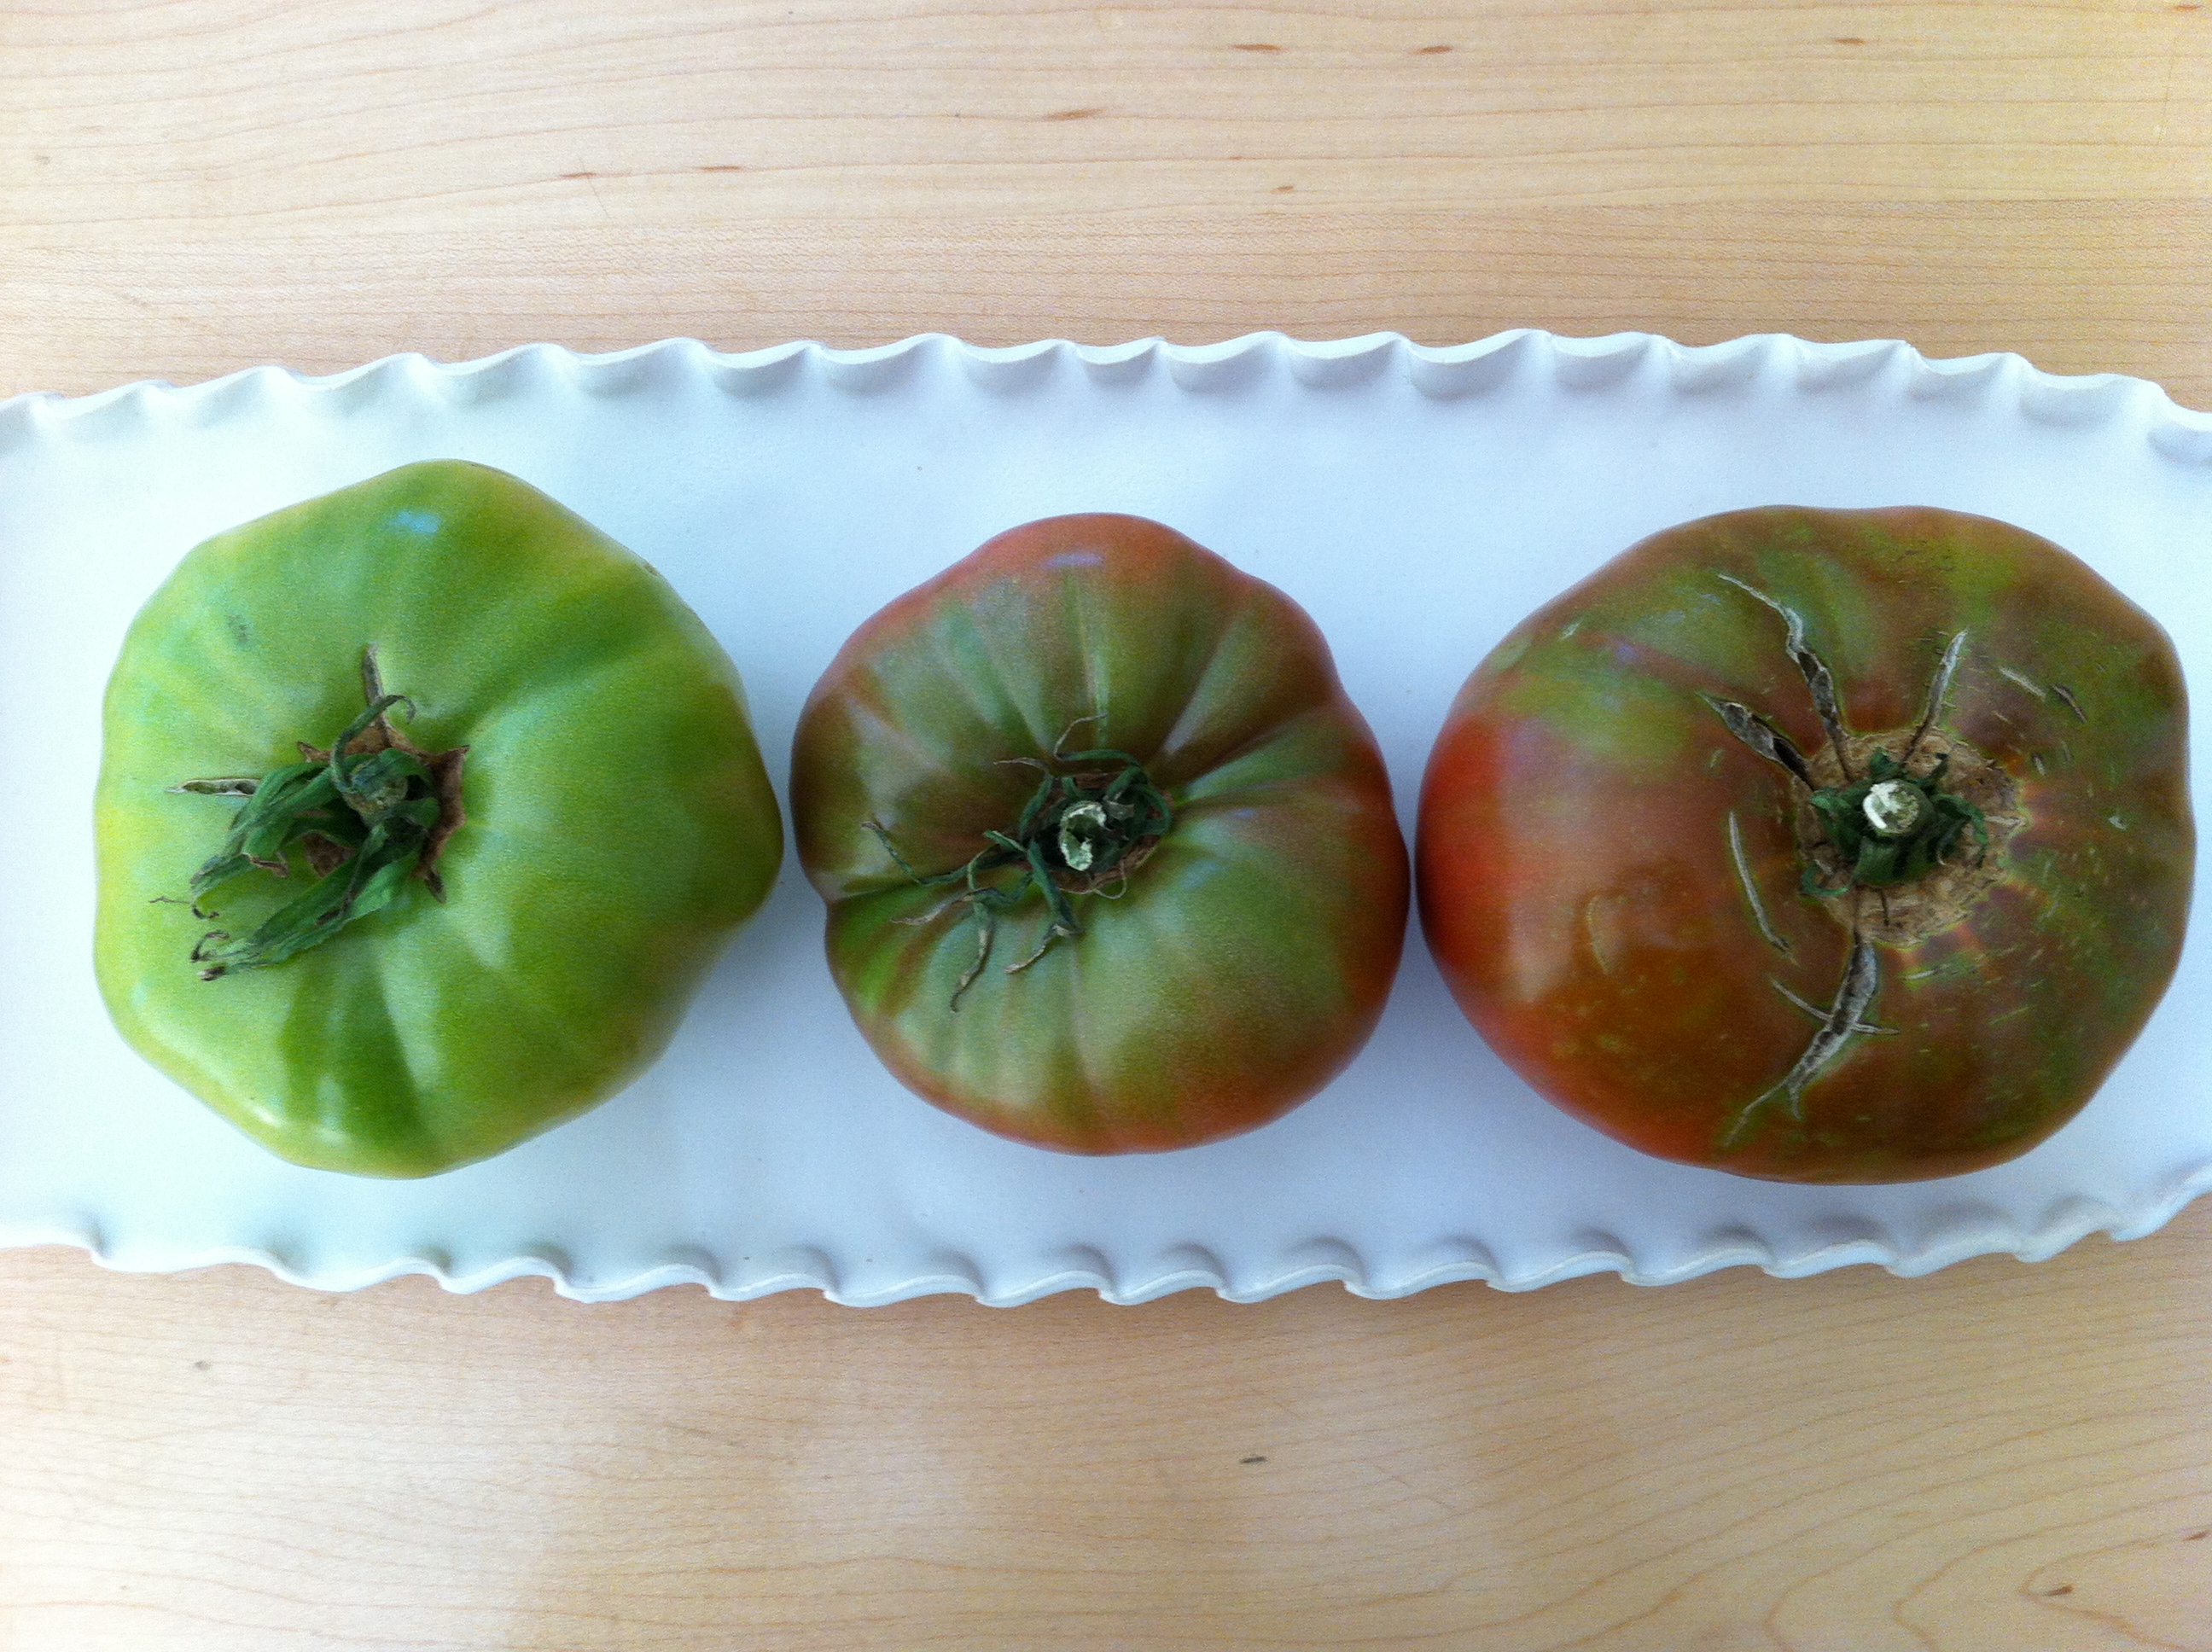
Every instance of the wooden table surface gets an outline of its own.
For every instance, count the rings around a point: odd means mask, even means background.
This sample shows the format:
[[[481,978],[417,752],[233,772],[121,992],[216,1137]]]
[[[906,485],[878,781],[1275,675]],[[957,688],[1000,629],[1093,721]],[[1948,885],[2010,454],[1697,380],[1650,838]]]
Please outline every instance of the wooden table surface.
[[[376,1649],[1607,1649],[1607,1652],[2212,1648],[2212,1207],[2132,1245],[2094,1239],[2040,1266],[1991,1258],[1911,1282],[1862,1268],[1794,1283],[1741,1271],[1657,1291],[1596,1278],[1518,1297],[1468,1285],[1376,1304],[1324,1287],[1250,1308],[1189,1295],[1132,1309],[1069,1297],[1004,1312],[948,1297],[861,1312],[799,1295],[730,1306],[688,1290],[585,1309],[531,1281],[456,1298],[419,1279],[320,1297],[246,1269],[122,1278],[58,1250],[0,1254],[0,1652]],[[2162,0],[1826,5],[1810,0],[1472,0],[1092,8],[1046,0],[0,0],[0,393],[208,377],[267,359],[328,371],[406,348],[458,358],[542,337],[602,349],[684,332],[734,349],[806,335],[854,346],[939,328],[983,342],[1400,331],[1441,344],[1509,327],[1906,337],[1935,355],[2015,349],[2051,370],[2139,374],[2212,405],[2212,9]]]

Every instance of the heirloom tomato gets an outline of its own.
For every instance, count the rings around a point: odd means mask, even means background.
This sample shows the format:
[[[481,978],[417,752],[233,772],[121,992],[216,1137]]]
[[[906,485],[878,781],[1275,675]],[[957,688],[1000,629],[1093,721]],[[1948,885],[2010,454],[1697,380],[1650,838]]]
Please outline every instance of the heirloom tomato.
[[[1055,518],[1012,530],[875,615],[850,639],[811,693],[796,732],[792,786],[799,856],[829,906],[827,945],[832,972],[863,1035],[900,1080],[939,1106],[997,1133],[1066,1151],[1106,1153],[1183,1147],[1263,1124],[1318,1090],[1361,1047],[1381,1012],[1401,952],[1409,894],[1407,859],[1380,755],[1310,619],[1287,597],[1164,526],[1136,517],[1099,514]]]
[[[698,981],[732,932],[763,899],[781,857],[781,824],[733,667],[713,636],[655,572],[592,526],[513,477],[471,464],[416,464],[251,522],[192,550],[134,620],[107,690],[98,811],[98,981],[118,1028],[149,1060],[275,1152],[305,1165],[380,1176],[422,1176],[500,1151],[611,1095],[661,1051]]]
[[[2186,780],[2183,679],[2161,629],[2070,554],[2013,525],[1939,510],[1765,508],[1705,519],[1646,539],[1521,623],[1466,683],[1431,756],[1419,812],[1419,877],[1426,937],[1462,1008],[1504,1059],[1552,1101],[1623,1142],[1662,1157],[1774,1180],[1860,1183],[1939,1177],[2007,1160],[2051,1134],[2084,1104],[2141,1029],[2175,968],[2189,904],[2193,838]]]

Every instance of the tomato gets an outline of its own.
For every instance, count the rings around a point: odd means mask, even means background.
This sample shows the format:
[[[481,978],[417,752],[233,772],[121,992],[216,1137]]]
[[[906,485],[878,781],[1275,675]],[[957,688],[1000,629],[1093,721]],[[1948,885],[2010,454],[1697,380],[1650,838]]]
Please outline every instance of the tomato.
[[[1714,516],[1648,538],[1522,623],[1465,684],[1431,757],[1419,811],[1419,882],[1425,934],[1461,1005],[1504,1060],[1553,1102],[1644,1151],[1765,1179],[1833,1182],[1903,1181],[1969,1171],[2022,1153],[2076,1114],[2137,1034],[2172,975],[2185,932],[2193,852],[2180,667],[2160,628],[2069,553],[2014,526],[1943,511],[1767,508]]]
[[[380,1176],[422,1176],[497,1152],[605,1098],[653,1060],[730,932],[763,901],[781,858],[781,828],[733,666],[703,625],[649,567],[551,500],[502,472],[456,462],[410,465],[246,524],[192,550],[134,620],[108,688],[97,808],[99,984],[118,1029],[155,1065],[277,1154],[305,1165]]]
[[[1010,531],[878,613],[851,638],[811,694],[794,738],[792,805],[801,861],[827,903],[829,963],[860,1030],[896,1077],[927,1099],[992,1132],[1043,1146],[1089,1154],[1159,1150],[1200,1143],[1265,1123],[1316,1091],[1358,1051],[1377,1020],[1402,948],[1409,874],[1382,760],[1312,622],[1290,598],[1164,526],[1132,516],[1096,514],[1054,518]]]

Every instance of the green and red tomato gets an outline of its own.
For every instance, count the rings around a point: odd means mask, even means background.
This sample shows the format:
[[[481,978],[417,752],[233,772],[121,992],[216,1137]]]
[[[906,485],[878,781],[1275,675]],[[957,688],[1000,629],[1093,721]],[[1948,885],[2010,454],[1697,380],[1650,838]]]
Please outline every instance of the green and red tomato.
[[[830,967],[861,1033],[899,1079],[937,1105],[1005,1137],[1078,1153],[1155,1151],[1198,1144],[1264,1124],[1320,1089],[1360,1048],[1379,1017],[1400,957],[1408,900],[1408,866],[1382,759],[1313,623],[1292,600],[1167,527],[1129,515],[1051,518],[1007,531],[870,618],[848,641],[808,698],[793,742],[792,799],[800,859],[826,903]]]
[[[1645,539],[1518,625],[1459,694],[1430,760],[1419,811],[1418,879],[1425,936],[1460,1005],[1501,1057],[1542,1094],[1611,1136],[1660,1157],[1776,1180],[1862,1183],[1942,1176],[2002,1162],[2045,1139],[2081,1108],[2142,1027],[2176,967],[2189,908],[2193,849],[2181,670],[2161,628],[2075,557],[2019,527],[1933,508],[1842,511],[1776,507],[1710,517]]]

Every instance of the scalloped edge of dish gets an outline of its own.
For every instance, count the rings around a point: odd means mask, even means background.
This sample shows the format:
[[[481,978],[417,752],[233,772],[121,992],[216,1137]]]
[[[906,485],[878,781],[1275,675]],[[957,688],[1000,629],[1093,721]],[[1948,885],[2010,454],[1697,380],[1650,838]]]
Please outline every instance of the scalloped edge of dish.
[[[374,393],[394,376],[437,388],[455,403],[480,399],[533,368],[550,365],[588,395],[623,394],[670,367],[702,374],[726,393],[751,396],[775,391],[807,361],[834,386],[861,392],[903,379],[924,352],[945,352],[982,387],[1013,391],[1041,377],[1058,361],[1071,358],[1103,380],[1143,372],[1157,359],[1183,389],[1200,393],[1242,385],[1259,365],[1281,356],[1301,385],[1317,389],[1366,381],[1400,360],[1416,390],[1440,399],[1483,393],[1504,383],[1522,352],[1545,353],[1562,386],[1595,391],[1619,383],[1655,356],[1677,393],[1708,394],[1753,380],[1784,356],[1798,389],[1809,392],[1856,386],[1902,366],[1908,397],[1942,400],[2000,387],[2012,390],[2019,413],[2033,422],[2069,427],[2103,422],[2130,408],[2142,415],[2145,436],[2167,459],[2212,465],[2212,414],[2183,407],[2154,382],[2115,373],[2063,376],[2046,372],[2014,352],[1931,359],[1902,339],[1815,343],[1784,333],[1752,334],[1709,345],[1685,345],[1660,335],[1636,331],[1583,338],[1518,328],[1455,346],[1423,346],[1395,331],[1316,341],[1263,331],[1209,344],[1180,345],[1156,337],[1100,347],[1051,338],[1009,347],[979,347],[945,333],[919,334],[882,346],[842,351],[803,339],[754,351],[723,353],[693,337],[672,337],[607,353],[583,354],[551,343],[534,343],[459,362],[440,362],[417,353],[401,353],[325,376],[268,363],[185,386],[151,379],[81,396],[33,391],[0,400],[0,442],[22,439],[45,427],[160,405],[191,417],[218,418],[236,398],[273,392],[322,396]]]
[[[151,379],[80,397],[37,391],[0,400],[0,448],[72,428],[96,435],[105,418],[149,416],[206,423],[255,398],[378,397],[397,387],[460,404],[492,398],[551,371],[588,396],[628,394],[677,373],[743,397],[773,394],[811,364],[831,387],[861,394],[902,381],[930,353],[946,357],[985,390],[1019,392],[1071,359],[1100,381],[1124,380],[1160,367],[1190,393],[1241,388],[1279,361],[1307,389],[1364,384],[1398,363],[1420,393],[1443,400],[1503,390],[1533,354],[1567,391],[1603,392],[1650,369],[1676,395],[1713,395],[1781,370],[1802,393],[1860,388],[1888,374],[1891,391],[1911,399],[1963,400],[2003,393],[2023,420],[2074,428],[2128,419],[2163,459],[2212,468],[2212,414],[2181,407],[2156,383],[2120,374],[2054,375],[2008,351],[1937,360],[1895,338],[1819,343],[1786,334],[1758,334],[1697,347],[1643,331],[1580,338],[1519,328],[1455,347],[1422,346],[1394,331],[1311,342],[1267,331],[1200,346],[1150,338],[1099,347],[1055,339],[988,348],[935,332],[851,351],[805,341],[729,354],[684,337],[592,355],[542,342],[451,364],[404,352],[325,376],[265,364],[185,387]],[[1334,1281],[1358,1297],[1386,1300],[1469,1280],[1516,1292],[1606,1272],[1633,1285],[1663,1285],[1741,1266],[1786,1278],[1862,1265],[1912,1278],[1984,1254],[2040,1262],[2100,1230],[2122,1242],[2153,1234],[2212,1185],[2212,1161],[2177,1177],[2132,1215],[2100,1200],[2061,1199],[2031,1228],[1971,1205],[1941,1211],[1918,1238],[1865,1222],[1788,1246],[1741,1228],[1713,1231],[1693,1253],[1662,1266],[1638,1260],[1632,1245],[1600,1230],[1571,1236],[1549,1266],[1510,1274],[1477,1237],[1448,1236],[1413,1263],[1371,1262],[1348,1240],[1318,1234],[1284,1250],[1269,1272],[1233,1268],[1200,1246],[1174,1247],[1148,1269],[1115,1266],[1097,1250],[1079,1247],[997,1273],[965,1254],[939,1254],[898,1282],[860,1288],[830,1254],[810,1248],[733,1264],[692,1247],[613,1278],[586,1272],[560,1248],[538,1245],[472,1270],[421,1248],[374,1266],[341,1270],[261,1248],[220,1245],[169,1255],[122,1255],[98,1220],[0,1231],[0,1248],[71,1247],[117,1272],[178,1272],[237,1263],[260,1267],[287,1283],[337,1293],[420,1275],[459,1295],[535,1277],[578,1303],[613,1302],[684,1285],[730,1302],[806,1289],[846,1306],[880,1306],[926,1295],[961,1294],[996,1308],[1085,1289],[1120,1306],[1200,1288],[1242,1303]]]
[[[1540,1272],[1509,1277],[1479,1243],[1463,1239],[1448,1242],[1460,1254],[1380,1278],[1348,1241],[1319,1236],[1295,1248],[1317,1258],[1260,1278],[1237,1278],[1202,1247],[1180,1247],[1158,1272],[1124,1280],[1094,1251],[1086,1266],[1048,1269],[1023,1285],[994,1288],[973,1258],[939,1255],[929,1270],[874,1290],[848,1288],[835,1260],[819,1250],[793,1251],[750,1269],[733,1269],[695,1248],[612,1280],[579,1278],[560,1251],[541,1247],[473,1271],[456,1271],[428,1254],[410,1254],[375,1267],[333,1273],[262,1248],[225,1246],[148,1262],[118,1260],[96,1232],[33,1230],[0,1235],[0,1248],[74,1248],[111,1272],[170,1274],[234,1264],[259,1267],[288,1284],[336,1293],[350,1292],[404,1277],[428,1277],[453,1294],[472,1294],[521,1278],[544,1278],[563,1298],[589,1303],[623,1301],[665,1288],[696,1285],[718,1301],[744,1302],[791,1290],[814,1290],[844,1307],[877,1307],[930,1295],[962,1294],[988,1308],[1015,1307],[1055,1294],[1088,1289],[1112,1305],[1132,1306],[1187,1290],[1210,1289],[1228,1302],[1253,1303],[1331,1281],[1370,1301],[1401,1298],[1443,1285],[1478,1281],[1509,1293],[1528,1291],[1590,1274],[1613,1272],[1628,1285],[1670,1285],[1731,1267],[1752,1266],[1773,1278],[1796,1278],[1850,1266],[1876,1266],[1898,1277],[1917,1278],[1977,1257],[2003,1254],[2027,1263],[2045,1261],[2099,1231],[2122,1243],[2152,1235],[2212,1185],[2212,1162],[2187,1173],[2145,1213],[2129,1218],[2102,1201],[2075,1198],[2061,1200],[2032,1233],[1992,1231],[2002,1220],[1989,1211],[1950,1213],[1944,1235],[1912,1245],[1870,1229],[1784,1253],[1748,1234],[1735,1233],[1693,1257],[1664,1268],[1640,1266],[1626,1244],[1603,1234]]]

